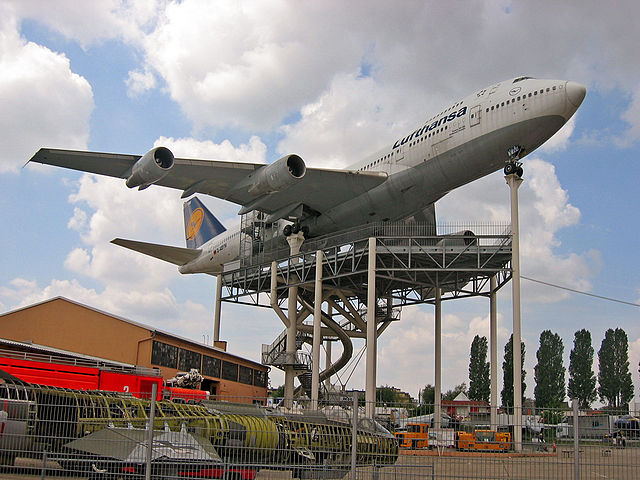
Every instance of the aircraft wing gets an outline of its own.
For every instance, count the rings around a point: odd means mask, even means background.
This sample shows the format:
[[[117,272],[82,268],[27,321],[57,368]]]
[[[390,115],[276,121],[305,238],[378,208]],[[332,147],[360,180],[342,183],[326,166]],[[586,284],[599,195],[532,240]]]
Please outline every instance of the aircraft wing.
[[[116,238],[111,243],[157,258],[179,266],[183,265],[194,259],[200,255],[201,249],[192,249],[156,244]]]
[[[310,209],[319,213],[325,212],[338,205],[368,191],[384,182],[388,176],[384,173],[314,168],[307,168],[304,176],[286,189],[262,195],[251,193],[247,187],[239,187],[242,181],[254,171],[265,166],[265,164],[175,158],[173,167],[165,177],[154,184],[182,190],[186,196],[196,193],[201,193],[224,199],[245,207],[253,207],[267,213],[279,212],[301,204]],[[114,177],[127,178],[133,166],[141,157],[137,155],[116,154],[52,149],[41,149],[29,160],[33,162],[57,166]],[[327,192],[327,185],[331,185],[331,193]]]

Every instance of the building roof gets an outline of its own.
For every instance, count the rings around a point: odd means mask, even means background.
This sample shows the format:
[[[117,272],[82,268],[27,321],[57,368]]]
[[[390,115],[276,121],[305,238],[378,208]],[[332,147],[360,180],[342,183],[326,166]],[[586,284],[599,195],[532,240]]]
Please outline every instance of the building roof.
[[[43,301],[6,312],[0,314],[0,318],[25,310],[42,306],[55,301],[61,301],[76,305],[80,307],[112,318],[125,323],[149,330],[150,333],[160,334],[166,337],[172,338],[195,345],[199,347],[213,351],[248,362],[263,368],[267,368],[262,364],[231,353],[215,346],[209,345],[162,330],[107,312],[101,310],[61,296],[57,296]]]
[[[157,367],[149,368],[83,354],[60,349],[48,346],[36,344],[29,342],[20,342],[8,339],[0,338],[0,357],[4,357],[34,361],[99,368],[104,368],[115,369],[123,371],[134,371],[153,376],[161,376],[160,371]]]

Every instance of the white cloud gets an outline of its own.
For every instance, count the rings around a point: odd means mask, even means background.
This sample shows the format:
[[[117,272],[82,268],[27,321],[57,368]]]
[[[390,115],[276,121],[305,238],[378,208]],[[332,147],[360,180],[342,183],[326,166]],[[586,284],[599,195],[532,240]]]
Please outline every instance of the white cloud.
[[[46,0],[7,0],[7,4],[20,16],[35,19],[52,30],[58,32],[68,38],[75,40],[85,48],[109,40],[123,40],[136,45],[141,41],[146,30],[153,27],[158,20],[158,15],[164,10],[167,0],[95,0],[79,3],[73,0],[57,0],[53,2]]]
[[[620,136],[616,137],[616,144],[621,147],[630,147],[640,139],[640,86],[636,86],[631,95],[631,100],[627,109],[622,114],[622,118],[629,126],[627,130]]]
[[[33,280],[17,278],[10,282],[9,286],[0,288],[0,296],[13,308],[30,304],[56,296],[63,296],[126,318],[148,324],[200,340],[202,334],[211,332],[211,308],[190,300],[179,301],[172,290],[172,282],[182,278],[174,265],[110,244],[113,238],[120,237],[179,246],[184,245],[182,200],[178,191],[153,186],[142,191],[127,188],[123,180],[84,174],[75,182],[67,183],[72,192],[67,200],[74,205],[73,215],[67,222],[68,228],[77,232],[83,245],[72,249],[64,261],[64,266],[75,278],[71,280],[54,279],[43,287]],[[235,147],[228,141],[218,144],[187,139],[174,139],[162,137],[155,142],[169,147],[179,156],[189,156],[187,152],[202,158],[220,158],[226,160],[264,162],[266,146],[255,136],[246,144]],[[226,202],[202,198],[217,215],[222,209],[237,222],[237,206],[231,206]],[[201,282],[213,281],[211,277],[199,276]],[[95,286],[89,289],[83,283],[89,283]]]
[[[407,116],[396,115],[398,111],[403,110],[405,99],[404,95],[392,95],[371,77],[360,77],[356,74],[341,74],[334,77],[328,90],[315,101],[302,107],[300,121],[280,127],[285,137],[278,145],[278,151],[282,154],[292,152],[313,152],[313,156],[308,155],[305,159],[310,165],[328,168],[344,167],[361,159],[365,155],[374,151],[392,141],[393,135],[399,135],[418,123],[420,111],[415,111]]]
[[[580,218],[580,211],[570,203],[567,191],[563,189],[555,173],[553,165],[533,155],[524,159],[524,182],[519,190],[519,204],[521,267],[523,275],[580,290],[589,290],[591,286],[590,279],[599,269],[599,253],[592,251],[580,253],[566,252],[560,242],[558,235],[563,228],[578,227]],[[468,220],[472,222],[488,221],[510,223],[509,198],[509,189],[500,171],[449,193],[436,206],[437,217],[441,220]],[[532,283],[522,284],[526,292],[522,297],[525,302],[552,302],[568,297],[567,293],[560,290],[551,290]]]
[[[414,395],[427,384],[435,384],[434,364],[435,360],[434,345],[435,340],[433,307],[412,307],[403,309],[401,322],[390,327],[379,340],[378,349],[378,384],[400,385]],[[469,383],[467,378],[470,346],[475,335],[490,337],[490,323],[489,316],[479,316],[467,313],[449,314],[443,312],[442,323],[442,384],[443,392],[463,382]],[[510,328],[505,328],[503,315],[498,314],[498,385],[502,384],[502,370],[501,366],[504,346],[510,335]],[[444,302],[444,310],[449,304]],[[488,351],[487,362],[491,358]]]
[[[85,287],[77,280],[63,280],[53,279],[48,286],[41,287],[34,281],[18,278],[10,282],[10,287],[0,287],[0,295],[13,301],[12,309],[35,304],[59,296],[87,305],[124,318],[178,334],[202,342],[202,334],[210,331],[210,313],[206,307],[190,301],[179,302],[168,288],[153,289],[147,291],[111,285],[101,291]]]
[[[130,71],[128,77],[125,82],[127,86],[127,94],[133,98],[137,97],[156,87],[156,79],[154,74],[148,70],[146,71]]]
[[[0,6],[0,68],[3,72],[0,78],[0,129],[3,133],[0,142],[0,172],[15,171],[28,160],[40,146],[63,146],[67,148],[85,148],[88,140],[88,122],[93,106],[93,97],[91,87],[85,79],[71,71],[69,61],[64,54],[55,53],[47,48],[27,41],[19,36],[17,29],[17,21],[8,5]]]

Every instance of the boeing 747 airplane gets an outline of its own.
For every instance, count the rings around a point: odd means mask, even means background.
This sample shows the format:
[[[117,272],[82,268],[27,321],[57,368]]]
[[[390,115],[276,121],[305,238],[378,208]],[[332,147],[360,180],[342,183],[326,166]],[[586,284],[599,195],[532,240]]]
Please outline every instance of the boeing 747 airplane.
[[[309,238],[372,222],[398,221],[412,217],[435,222],[433,204],[451,190],[503,168],[506,174],[522,175],[520,159],[547,141],[573,116],[585,97],[586,88],[576,82],[563,80],[545,80],[524,76],[498,83],[476,91],[426,119],[421,125],[381,150],[343,170],[307,167],[299,155],[289,154],[270,164],[264,164],[176,158],[166,147],[155,147],[143,156],[40,148],[30,161],[126,179],[127,187],[143,189],[155,184],[182,190],[183,199],[199,192],[240,204],[240,214],[258,211],[265,213],[267,224],[282,219],[293,221],[283,230],[286,236],[301,231]],[[221,271],[221,264],[213,255],[204,256],[202,248],[192,248],[191,259],[180,268],[183,273],[214,273]],[[240,232],[229,240],[239,244]],[[145,252],[174,263],[184,260],[165,258]]]

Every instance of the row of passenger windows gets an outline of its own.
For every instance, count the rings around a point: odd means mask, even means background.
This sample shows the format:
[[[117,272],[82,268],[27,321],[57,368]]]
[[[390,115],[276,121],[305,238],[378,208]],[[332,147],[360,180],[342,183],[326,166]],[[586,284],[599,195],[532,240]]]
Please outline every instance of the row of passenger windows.
[[[540,94],[541,96],[545,91],[548,93],[552,91],[556,91],[558,87],[554,86],[552,87],[547,87],[546,90],[544,89],[537,90],[513,99],[508,100],[495,105],[496,106],[487,107],[485,111],[487,112],[499,109],[500,107],[504,107],[510,104],[529,98],[534,97]]]
[[[444,127],[439,128],[428,134],[418,139],[408,143],[406,147],[412,147],[428,139],[433,135],[435,137],[439,133],[443,132],[449,128],[446,124]],[[393,156],[393,153],[389,153],[383,157],[365,166],[360,168],[360,170],[368,170],[381,162],[383,162]],[[447,110],[441,113],[441,114],[431,118],[435,118],[440,116],[449,111]],[[462,102],[456,104],[453,108],[461,104]],[[489,110],[487,108],[487,113]]]
[[[539,95],[541,95],[545,92],[557,91],[557,86],[554,86],[543,89],[537,90],[510,100],[486,108],[486,112],[492,111],[516,102]],[[411,147],[437,134],[447,130],[447,125],[434,131],[417,140],[411,142],[406,146]],[[371,168],[392,157],[393,153],[390,153],[365,166],[360,168],[361,171],[371,169]],[[461,105],[462,101],[458,103],[430,118],[425,124],[428,124],[435,119],[440,117]],[[532,77],[525,77],[516,80],[523,80]]]

